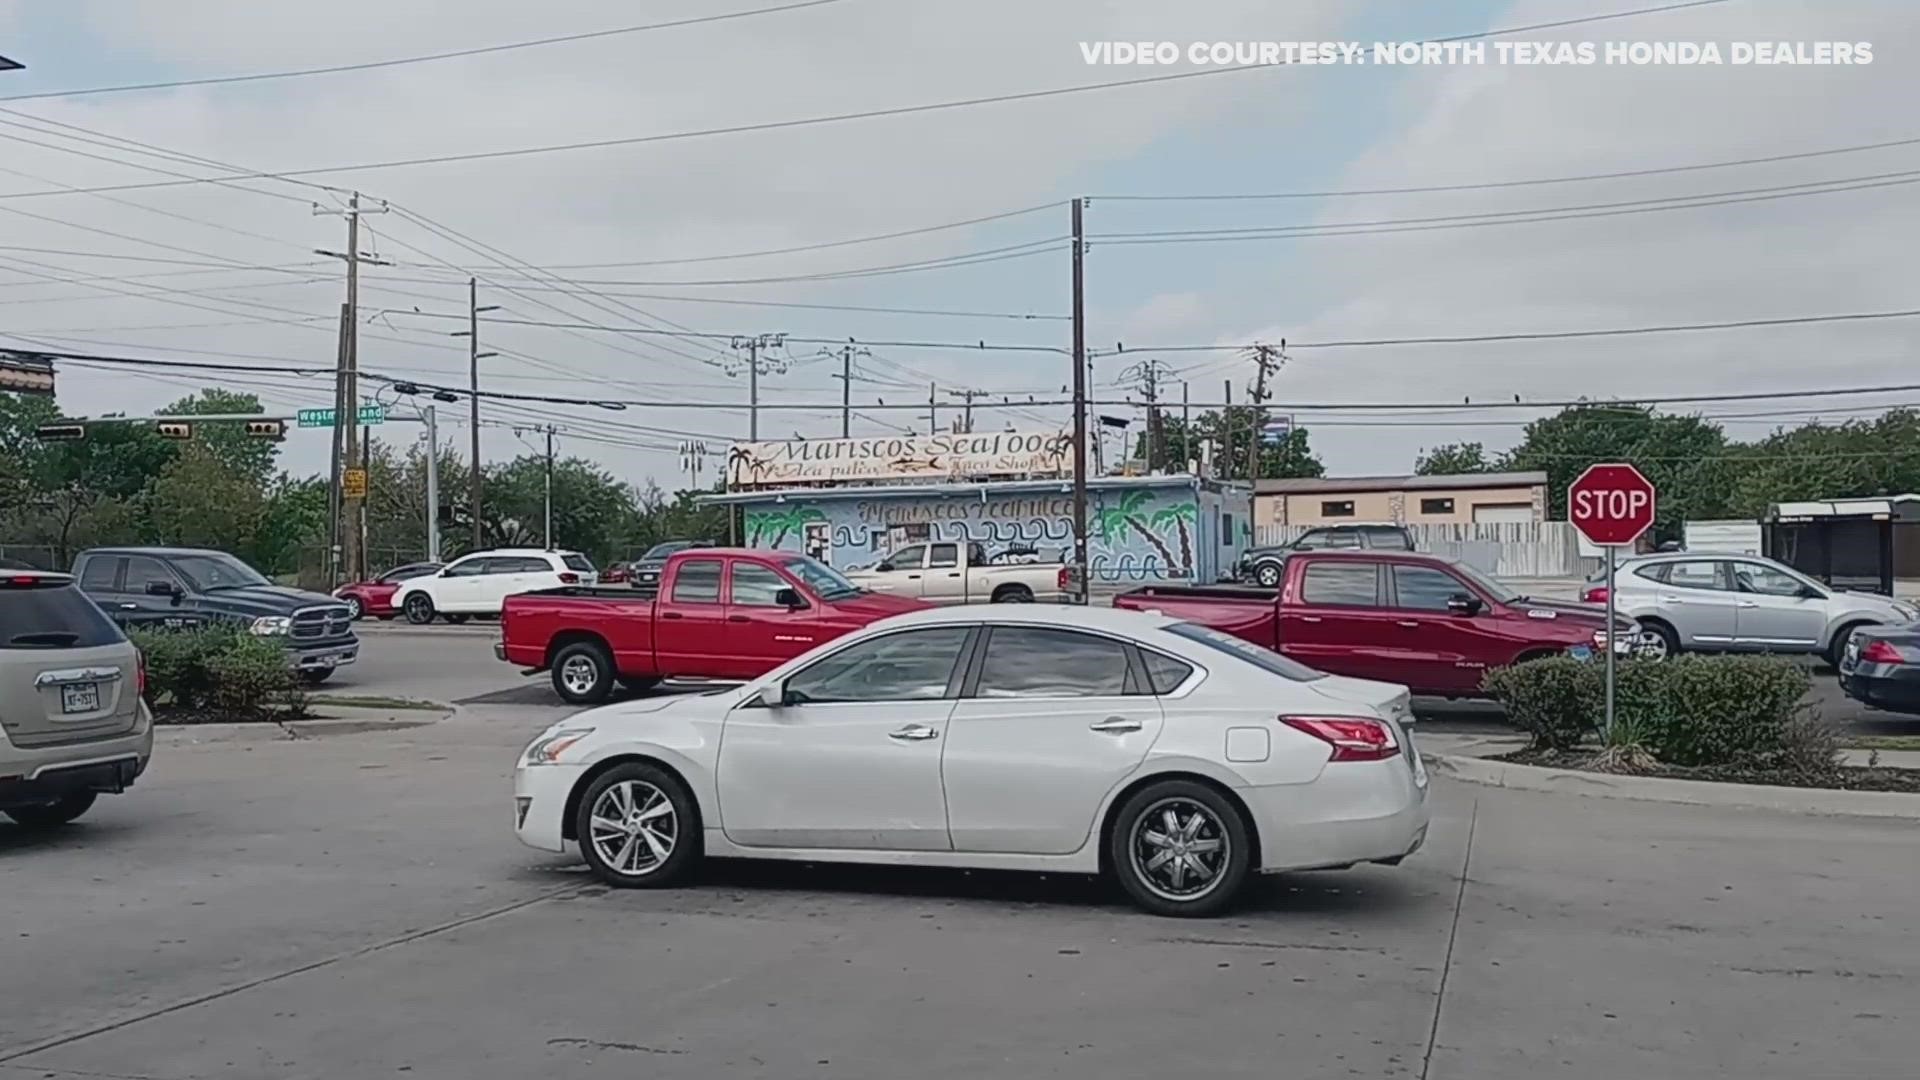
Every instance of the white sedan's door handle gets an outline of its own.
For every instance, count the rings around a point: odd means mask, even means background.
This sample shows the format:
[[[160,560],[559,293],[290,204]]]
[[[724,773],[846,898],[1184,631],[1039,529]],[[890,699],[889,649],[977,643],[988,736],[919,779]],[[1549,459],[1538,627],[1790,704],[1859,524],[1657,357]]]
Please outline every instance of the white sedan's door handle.
[[[1757,602],[1751,601],[1736,601],[1736,607],[1744,609],[1751,608],[1756,608],[1759,606]]]
[[[1136,719],[1117,716],[1113,716],[1090,725],[1090,730],[1098,732],[1111,733],[1122,733],[1140,731],[1143,726],[1142,722]]]
[[[918,724],[910,724],[904,727],[889,733],[890,738],[902,741],[909,741],[926,740],[936,738],[938,734],[937,730],[929,726]]]

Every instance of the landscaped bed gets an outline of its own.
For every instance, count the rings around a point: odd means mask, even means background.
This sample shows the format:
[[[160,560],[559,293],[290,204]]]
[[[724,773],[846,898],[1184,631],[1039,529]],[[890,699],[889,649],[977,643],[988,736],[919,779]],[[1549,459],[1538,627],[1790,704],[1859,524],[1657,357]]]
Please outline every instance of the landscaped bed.
[[[1838,765],[1825,769],[1789,769],[1756,765],[1676,766],[1655,762],[1627,770],[1619,767],[1598,747],[1565,750],[1529,747],[1487,759],[1521,765],[1622,775],[1802,788],[1892,792],[1920,794],[1920,769]]]
[[[1765,656],[1685,656],[1660,661],[1634,660],[1618,665],[1613,725],[1604,729],[1605,685],[1602,665],[1566,657],[1538,660],[1489,672],[1485,687],[1505,707],[1510,721],[1530,735],[1528,747],[1490,759],[1534,766],[1612,774],[1789,787],[1920,794],[1920,769],[1844,764],[1836,732],[1806,705],[1810,677],[1804,667],[1790,660]]]

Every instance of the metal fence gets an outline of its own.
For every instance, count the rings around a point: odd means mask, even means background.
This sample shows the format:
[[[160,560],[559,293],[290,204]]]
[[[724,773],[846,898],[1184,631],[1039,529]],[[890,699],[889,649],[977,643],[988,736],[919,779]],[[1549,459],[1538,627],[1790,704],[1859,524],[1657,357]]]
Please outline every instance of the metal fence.
[[[18,563],[42,570],[65,571],[70,568],[60,560],[56,548],[50,545],[14,544],[0,544],[0,564],[11,563]]]
[[[1584,568],[1579,552],[1576,532],[1566,522],[1514,522],[1508,523],[1414,524],[1406,526],[1418,551],[1463,562],[1492,575],[1509,578],[1550,578],[1580,576]],[[1315,526],[1268,525],[1258,528],[1256,542],[1263,546],[1284,545]]]

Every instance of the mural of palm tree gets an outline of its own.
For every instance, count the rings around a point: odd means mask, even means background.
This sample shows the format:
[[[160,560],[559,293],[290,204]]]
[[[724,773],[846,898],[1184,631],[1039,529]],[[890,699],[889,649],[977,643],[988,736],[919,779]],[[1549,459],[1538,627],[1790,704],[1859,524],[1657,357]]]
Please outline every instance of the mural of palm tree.
[[[781,509],[759,512],[749,515],[748,524],[749,545],[755,544],[771,534],[772,538],[767,546],[777,548],[790,532],[803,531],[806,523],[826,520],[825,515],[819,510],[807,508],[790,507]]]
[[[1197,508],[1193,503],[1179,502],[1155,512],[1148,519],[1150,524],[1157,529],[1171,525],[1176,528],[1180,544],[1182,570],[1188,577],[1193,573],[1193,557],[1190,532],[1188,523],[1197,518]]]
[[[1130,491],[1121,496],[1114,505],[1100,508],[1096,524],[1103,542],[1112,542],[1114,536],[1129,528],[1148,541],[1161,557],[1164,565],[1170,568],[1177,565],[1172,553],[1139,516],[1149,498],[1146,491]]]

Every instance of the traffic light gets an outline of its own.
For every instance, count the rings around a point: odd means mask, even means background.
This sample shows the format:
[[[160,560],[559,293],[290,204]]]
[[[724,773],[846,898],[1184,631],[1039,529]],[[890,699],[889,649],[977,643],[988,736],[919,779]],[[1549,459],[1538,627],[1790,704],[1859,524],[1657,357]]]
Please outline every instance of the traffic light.
[[[255,421],[247,421],[245,427],[245,435],[249,438],[280,440],[284,439],[285,433],[285,423],[281,420],[259,420]]]
[[[36,429],[36,438],[42,441],[71,441],[83,439],[86,435],[86,426],[82,423],[57,423],[41,425]]]
[[[167,421],[161,421],[156,424],[156,431],[159,436],[166,439],[181,440],[190,440],[193,436],[192,424],[187,422]]]

